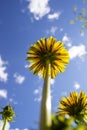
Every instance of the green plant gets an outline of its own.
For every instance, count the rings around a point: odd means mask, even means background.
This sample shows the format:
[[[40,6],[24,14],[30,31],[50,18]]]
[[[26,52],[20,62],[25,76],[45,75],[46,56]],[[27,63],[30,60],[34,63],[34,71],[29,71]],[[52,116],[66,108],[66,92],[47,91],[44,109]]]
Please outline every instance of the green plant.
[[[28,55],[26,59],[30,62],[31,62],[31,66],[29,68],[36,76],[39,72],[40,73],[44,80],[44,83],[42,97],[41,111],[40,124],[40,130],[49,130],[51,126],[52,122],[51,115],[51,103],[50,86],[50,78],[55,78],[60,72],[64,72],[65,71],[65,67],[69,62],[69,54],[66,48],[65,48],[63,43],[59,41],[55,41],[57,40],[51,36],[51,37],[47,38],[49,39],[43,38],[38,41],[33,45],[32,45],[27,53]]]

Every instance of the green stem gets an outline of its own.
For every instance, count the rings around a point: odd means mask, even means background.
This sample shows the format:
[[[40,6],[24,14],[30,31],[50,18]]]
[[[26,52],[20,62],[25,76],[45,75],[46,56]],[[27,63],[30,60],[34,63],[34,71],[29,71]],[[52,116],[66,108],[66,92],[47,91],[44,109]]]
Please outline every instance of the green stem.
[[[40,130],[50,130],[51,124],[51,101],[50,88],[50,84],[51,70],[50,71],[51,67],[49,61],[47,61],[46,68],[46,75],[44,81],[43,91],[42,96],[41,109],[41,113],[40,117],[41,115],[40,120]]]
[[[5,130],[7,120],[5,119],[3,123],[4,123],[3,126],[2,130]]]

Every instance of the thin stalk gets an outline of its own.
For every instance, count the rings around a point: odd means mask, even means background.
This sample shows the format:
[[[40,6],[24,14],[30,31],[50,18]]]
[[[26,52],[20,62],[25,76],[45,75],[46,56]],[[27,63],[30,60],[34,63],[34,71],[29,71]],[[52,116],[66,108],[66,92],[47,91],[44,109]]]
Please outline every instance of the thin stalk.
[[[46,68],[46,76],[45,76],[43,89],[42,96],[41,108],[40,123],[40,130],[50,130],[51,124],[51,101],[50,88],[50,84],[51,70],[50,72],[51,67],[49,61],[47,61]]]
[[[3,126],[2,130],[5,130],[7,120],[6,119],[2,122],[4,123]]]

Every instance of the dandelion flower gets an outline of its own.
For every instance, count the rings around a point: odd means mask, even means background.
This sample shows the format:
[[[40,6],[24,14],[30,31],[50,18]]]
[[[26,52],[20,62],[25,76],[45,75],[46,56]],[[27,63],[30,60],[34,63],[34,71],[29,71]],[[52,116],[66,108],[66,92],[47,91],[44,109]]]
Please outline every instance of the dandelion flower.
[[[15,115],[15,114],[12,107],[9,105],[8,105],[3,108],[2,117],[4,121],[5,119],[10,122],[12,122],[13,118]]]
[[[77,119],[83,119],[81,118],[87,119],[87,94],[86,96],[85,92],[81,91],[79,95],[78,92],[74,92],[70,93],[69,97],[63,97],[60,101],[59,111],[58,114],[61,115],[68,115]]]
[[[4,123],[3,126],[2,130],[5,130],[6,122],[12,122],[13,120],[13,116],[14,118],[15,114],[12,107],[9,105],[8,105],[4,107],[2,112],[0,112],[1,115],[2,113],[2,118]]]
[[[56,39],[51,36],[52,37],[47,38],[49,39],[43,38],[39,40],[33,45],[32,45],[27,53],[28,54],[27,59],[27,60],[31,62],[30,70],[33,71],[36,76],[39,72],[40,72],[43,78],[45,78],[46,72],[46,63],[48,60],[51,66],[51,78],[55,78],[59,72],[63,72],[65,71],[65,67],[69,62],[69,54],[67,50],[64,46],[63,42],[57,41],[56,40]]]
[[[28,68],[36,75],[40,73],[41,75],[44,79],[44,83],[42,97],[41,105],[41,109],[40,126],[40,130],[46,130],[51,129],[52,120],[51,119],[51,104],[50,87],[50,78],[55,78],[59,72],[64,72],[65,70],[66,65],[69,63],[69,54],[65,47],[63,43],[59,41],[55,41],[57,40],[51,36],[51,37],[47,38],[49,39],[43,38],[39,40],[33,45],[32,45],[27,53],[28,54],[27,59],[27,60],[31,62],[31,66]]]

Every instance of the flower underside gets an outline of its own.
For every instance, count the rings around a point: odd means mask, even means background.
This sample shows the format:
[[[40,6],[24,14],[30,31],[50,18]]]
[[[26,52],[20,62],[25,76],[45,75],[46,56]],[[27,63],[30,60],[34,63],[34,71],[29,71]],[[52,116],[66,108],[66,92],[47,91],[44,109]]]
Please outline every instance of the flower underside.
[[[73,92],[69,94],[71,95],[68,97],[63,97],[60,101],[60,105],[58,114],[60,115],[64,115],[68,114],[70,116],[76,117],[83,116],[87,115],[87,96],[82,90],[79,95],[77,92]]]
[[[31,62],[30,70],[34,72],[35,76],[36,75],[40,72],[43,78],[45,77],[46,71],[46,64],[48,60],[51,65],[51,78],[53,78],[60,72],[64,72],[65,70],[65,65],[69,63],[69,54],[67,50],[65,48],[63,43],[59,41],[56,41],[56,39],[52,37],[47,38],[49,39],[43,38],[38,41],[32,46],[30,48],[28,52],[27,51],[28,57],[27,55],[27,60]]]
[[[9,105],[3,108],[2,116],[3,120],[8,120],[6,121],[12,122],[13,120],[13,116],[14,118],[15,114],[12,107]]]

